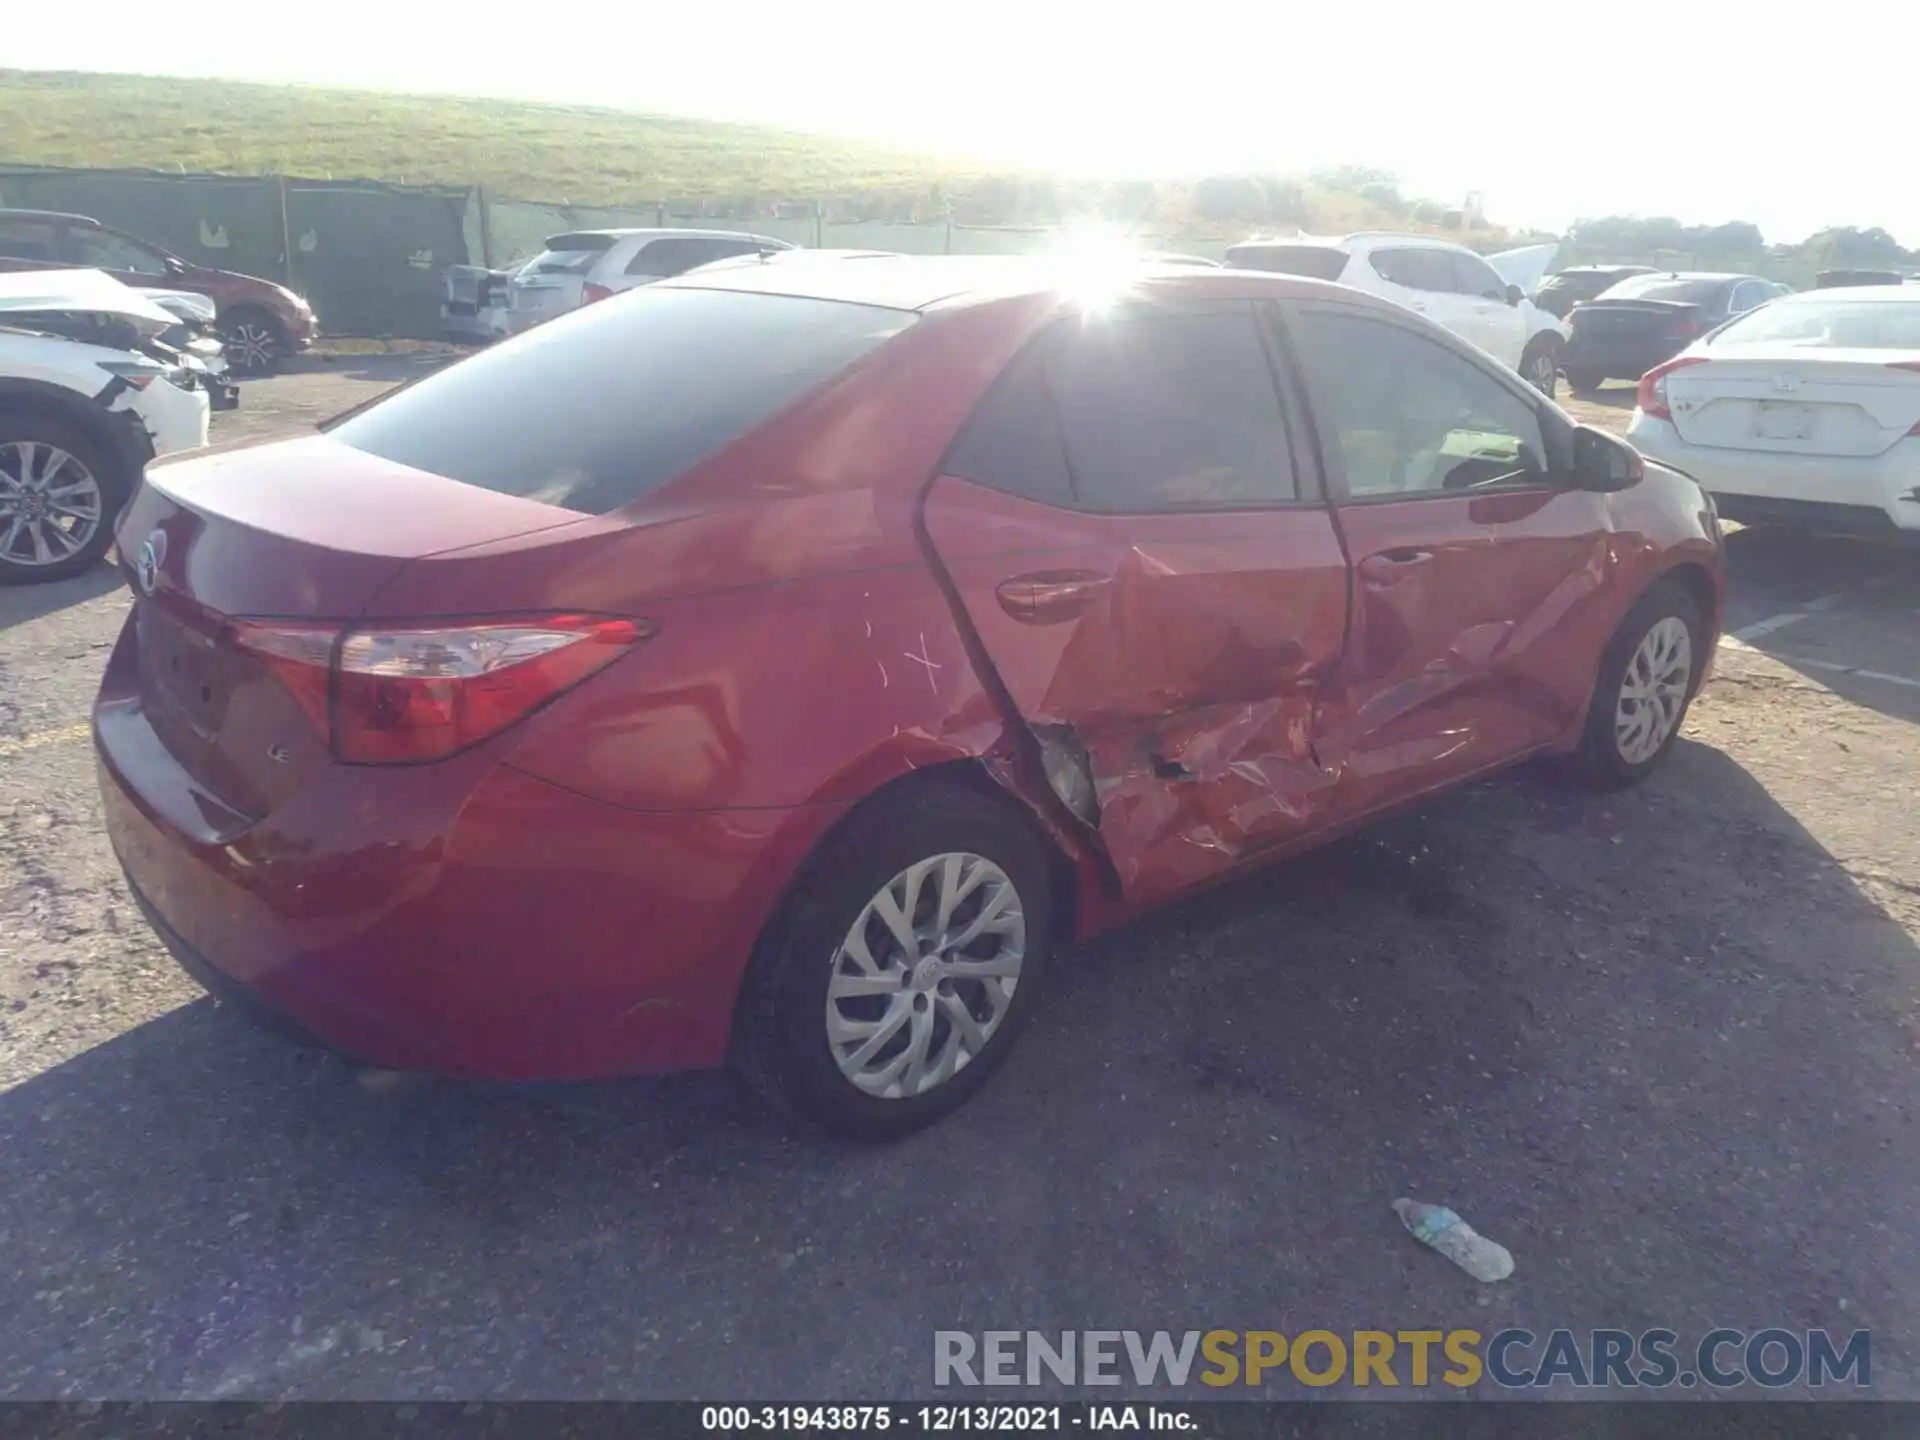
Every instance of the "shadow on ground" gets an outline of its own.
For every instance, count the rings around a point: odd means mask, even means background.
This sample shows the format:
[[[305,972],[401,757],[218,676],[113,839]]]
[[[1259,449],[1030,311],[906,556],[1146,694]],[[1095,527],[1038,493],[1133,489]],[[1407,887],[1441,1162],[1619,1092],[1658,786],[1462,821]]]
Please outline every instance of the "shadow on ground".
[[[0,1395],[297,1397],[892,1396],[929,1393],[934,1329],[1226,1328],[1673,1327],[1690,1341],[1712,1325],[1873,1327],[1875,1394],[1918,1395],[1909,1347],[1920,1299],[1913,1012],[1916,948],[1745,771],[1721,752],[1685,743],[1653,785],[1611,799],[1574,795],[1529,772],[1479,787],[1310,858],[1184,904],[1065,958],[1033,1027],[997,1082],[941,1127],[891,1148],[853,1149],[784,1131],[723,1075],[565,1089],[499,1089],[421,1082],[368,1091],[337,1063],[286,1049],[205,1002],[189,1005],[0,1096]],[[1512,1281],[1482,1288],[1401,1234],[1388,1204],[1401,1193],[1451,1204],[1517,1256]]]
[[[23,624],[105,595],[119,588],[123,583],[120,571],[109,560],[69,579],[30,585],[0,586],[0,630]]]

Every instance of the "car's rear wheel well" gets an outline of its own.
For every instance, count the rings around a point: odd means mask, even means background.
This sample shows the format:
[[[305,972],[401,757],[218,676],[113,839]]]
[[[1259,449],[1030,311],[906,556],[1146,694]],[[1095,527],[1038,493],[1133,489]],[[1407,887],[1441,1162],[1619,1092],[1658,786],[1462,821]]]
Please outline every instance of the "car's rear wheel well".
[[[1002,807],[1032,833],[1048,854],[1056,924],[1061,939],[1076,933],[1078,901],[1074,864],[1028,805],[994,778],[983,761],[976,758],[964,758],[933,765],[924,765],[890,781],[865,796],[824,834],[797,872],[791,889],[804,884],[809,867],[828,850],[836,838],[858,815],[885,799],[890,803],[903,792],[948,787],[968,790]]]

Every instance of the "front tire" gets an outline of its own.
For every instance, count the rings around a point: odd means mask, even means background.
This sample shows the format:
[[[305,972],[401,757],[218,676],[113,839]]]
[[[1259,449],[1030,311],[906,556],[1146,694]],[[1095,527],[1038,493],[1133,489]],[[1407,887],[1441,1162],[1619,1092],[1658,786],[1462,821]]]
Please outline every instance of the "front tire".
[[[1643,780],[1669,755],[1696,690],[1705,657],[1700,609],[1690,592],[1674,582],[1659,582],[1647,591],[1624,618],[1604,654],[1576,760],[1585,779],[1598,789],[1620,788]]]
[[[1569,368],[1566,372],[1570,388],[1577,394],[1591,394],[1599,390],[1607,377],[1594,371]]]
[[[1523,355],[1520,370],[1521,376],[1548,399],[1554,399],[1557,391],[1559,363],[1559,347],[1552,340],[1542,338],[1533,342]]]
[[[735,1061],[761,1095],[832,1133],[867,1140],[892,1139],[929,1125],[968,1099],[1004,1060],[1037,998],[1053,939],[1049,858],[1040,839],[1010,806],[958,786],[930,782],[872,800],[823,845],[758,947],[735,1017]]]
[[[79,574],[97,565],[113,542],[114,521],[134,482],[108,445],[81,425],[60,415],[34,411],[0,411],[0,585],[49,582]]]

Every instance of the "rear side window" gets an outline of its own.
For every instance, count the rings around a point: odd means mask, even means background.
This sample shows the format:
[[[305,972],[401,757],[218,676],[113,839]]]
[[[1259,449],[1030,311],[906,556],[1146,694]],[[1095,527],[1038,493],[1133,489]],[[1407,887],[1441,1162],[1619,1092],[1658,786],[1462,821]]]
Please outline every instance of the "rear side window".
[[[760,247],[751,240],[674,237],[654,240],[643,246],[626,268],[626,274],[672,278],[688,270],[720,259],[757,253]]]
[[[522,267],[520,273],[529,275],[552,274],[585,274],[615,242],[615,236],[590,232],[549,236],[544,251]]]
[[[409,386],[330,429],[331,437],[363,452],[480,487],[598,515],[636,500],[771,418],[905,329],[916,317],[910,312],[796,297],[648,286],[616,301],[587,307]]]
[[[1377,274],[1386,281],[1407,288],[1436,293],[1455,293],[1457,288],[1449,253],[1437,249],[1417,248],[1375,250],[1369,256],[1369,262]]]
[[[1094,319],[1064,328],[1050,337],[1044,372],[1054,399],[1076,494],[1086,508],[1128,512],[1248,505],[1297,498],[1289,444],[1271,368],[1251,307],[1213,312],[1134,314]]]
[[[61,258],[56,250],[57,238],[54,223],[42,220],[14,219],[0,219],[0,257],[55,263]]]
[[[982,400],[943,463],[943,472],[1007,493],[1058,506],[1072,506],[1074,497],[1056,412],[1043,375],[1045,342],[1016,358]]]
[[[1350,257],[1345,251],[1330,246],[1249,244],[1230,247],[1226,252],[1227,263],[1233,267],[1294,275],[1326,281],[1336,281],[1344,271]]]

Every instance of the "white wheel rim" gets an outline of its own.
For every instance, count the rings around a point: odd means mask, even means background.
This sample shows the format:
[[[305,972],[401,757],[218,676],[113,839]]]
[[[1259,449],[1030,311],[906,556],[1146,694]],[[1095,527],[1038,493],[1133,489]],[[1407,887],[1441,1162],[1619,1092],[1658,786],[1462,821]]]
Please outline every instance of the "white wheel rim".
[[[80,552],[95,537],[102,520],[103,500],[99,484],[88,468],[74,456],[54,445],[31,441],[13,441],[0,444],[0,560],[22,566],[41,567],[57,564]]]
[[[1640,764],[1654,757],[1675,731],[1685,706],[1691,677],[1691,642],[1687,627],[1679,618],[1670,616],[1657,622],[1640,642],[1626,668],[1616,705],[1615,732],[1617,752],[1629,764]]]
[[[834,956],[825,1009],[828,1042],[842,1074],[863,1092],[884,1099],[908,1098],[940,1087],[981,1054],[1003,1023],[1020,978],[1027,932],[1020,897],[1010,877],[989,859],[970,853],[944,853],[919,862],[896,875],[864,907]]]
[[[1544,353],[1536,357],[1532,367],[1532,382],[1536,388],[1546,394],[1551,395],[1557,374],[1557,365],[1551,354]]]

